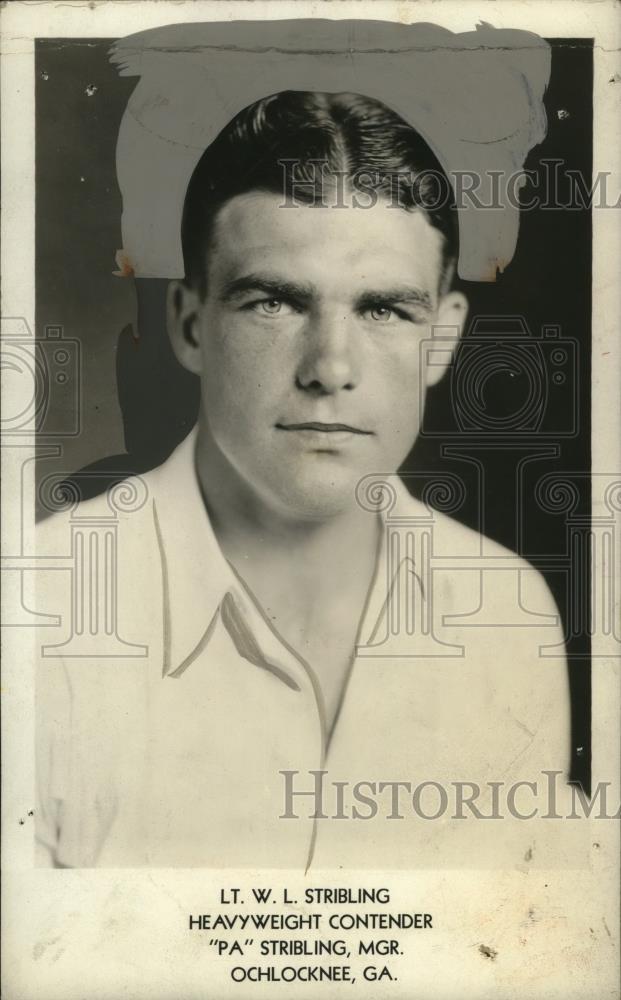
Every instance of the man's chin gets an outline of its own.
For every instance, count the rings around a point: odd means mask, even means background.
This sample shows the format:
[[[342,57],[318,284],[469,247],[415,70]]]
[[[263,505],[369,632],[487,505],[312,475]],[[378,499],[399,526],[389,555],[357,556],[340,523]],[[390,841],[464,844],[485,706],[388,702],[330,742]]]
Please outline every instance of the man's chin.
[[[281,512],[287,517],[318,521],[331,519],[357,510],[356,487],[359,478],[343,477],[316,476],[295,480],[291,480],[281,486],[274,498]],[[272,483],[272,496],[276,492]]]

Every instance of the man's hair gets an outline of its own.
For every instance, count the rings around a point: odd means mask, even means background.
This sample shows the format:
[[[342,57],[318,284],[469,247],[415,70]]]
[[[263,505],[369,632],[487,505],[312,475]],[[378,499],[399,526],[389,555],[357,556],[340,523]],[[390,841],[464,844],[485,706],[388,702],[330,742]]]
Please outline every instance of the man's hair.
[[[186,282],[206,295],[207,256],[217,211],[233,197],[253,191],[276,193],[295,202],[321,204],[328,185],[334,185],[337,175],[344,177],[351,188],[384,197],[403,210],[422,210],[432,226],[442,234],[442,271],[439,288],[442,294],[450,284],[458,251],[458,227],[452,189],[439,161],[419,133],[381,102],[361,95],[286,91],[262,99],[240,111],[206,149],[193,172],[185,198],[181,232]]]

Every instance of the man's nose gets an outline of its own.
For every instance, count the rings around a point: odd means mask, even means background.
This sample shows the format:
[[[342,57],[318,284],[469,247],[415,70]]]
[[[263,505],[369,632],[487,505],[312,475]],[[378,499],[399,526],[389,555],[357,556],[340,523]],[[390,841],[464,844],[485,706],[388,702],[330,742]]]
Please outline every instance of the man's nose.
[[[321,395],[334,394],[341,390],[352,390],[358,385],[360,378],[360,368],[355,333],[348,319],[341,314],[311,318],[305,332],[305,348],[296,373],[296,384],[298,388]]]

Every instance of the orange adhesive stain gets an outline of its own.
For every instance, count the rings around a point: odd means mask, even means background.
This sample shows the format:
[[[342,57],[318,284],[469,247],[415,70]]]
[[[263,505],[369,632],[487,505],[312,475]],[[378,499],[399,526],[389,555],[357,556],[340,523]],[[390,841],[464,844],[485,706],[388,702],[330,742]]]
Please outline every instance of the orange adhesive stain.
[[[120,277],[126,278],[134,276],[134,267],[129,256],[123,249],[116,251],[115,262],[119,270],[114,271],[113,274]]]

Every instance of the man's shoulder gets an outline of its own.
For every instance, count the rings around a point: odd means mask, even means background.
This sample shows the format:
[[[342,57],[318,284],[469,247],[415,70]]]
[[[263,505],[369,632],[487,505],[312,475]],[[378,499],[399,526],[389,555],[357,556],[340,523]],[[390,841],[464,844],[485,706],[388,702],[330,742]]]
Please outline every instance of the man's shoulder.
[[[483,559],[500,559],[522,564],[526,568],[530,568],[530,564],[514,551],[487,535],[481,528],[471,527],[453,515],[422,501],[408,492],[403,483],[394,508],[395,522],[406,531],[409,519],[413,530],[428,531],[433,541],[434,552],[448,556],[452,554],[466,558],[479,556]],[[394,511],[391,511],[387,519],[389,524]]]
[[[193,479],[193,451],[194,433],[190,433],[175,449],[163,463],[146,472],[129,476],[113,484],[96,496],[83,501],[80,497],[78,486],[68,485],[51,515],[40,521],[36,527],[37,548],[54,545],[60,537],[65,536],[71,524],[101,524],[103,529],[107,522],[127,525],[134,528],[147,522],[153,524],[153,508],[155,503],[174,500],[176,506],[183,503]]]
[[[72,526],[79,526],[105,529],[107,525],[136,523],[138,519],[143,522],[145,518],[149,519],[153,501],[157,496],[161,475],[161,466],[144,474],[134,475],[115,483],[102,493],[83,501],[77,493],[69,495],[66,502],[62,503],[48,516],[38,522],[35,529],[37,553],[43,555],[49,550],[53,550],[56,544],[66,537]]]
[[[395,508],[399,530],[408,530],[408,520],[413,531],[429,533],[428,556],[434,573],[450,577],[452,591],[471,593],[474,587],[482,591],[485,580],[486,601],[503,606],[507,602],[513,604],[516,600],[537,615],[558,615],[558,609],[544,576],[528,559],[479,530],[465,524],[447,512],[433,508],[407,492],[404,485]]]
[[[143,606],[161,599],[159,580],[161,564],[153,512],[153,501],[157,494],[155,470],[144,475],[131,477],[116,484],[104,493],[82,501],[78,500],[38,523],[34,535],[34,551],[38,563],[34,583],[37,609],[44,615],[60,616],[63,623],[62,634],[80,623],[71,624],[75,615],[92,614],[83,603],[88,593],[90,603],[95,602],[100,616],[114,614],[122,631],[133,632],[133,623],[141,618]],[[102,617],[93,627],[98,630],[104,626]]]

